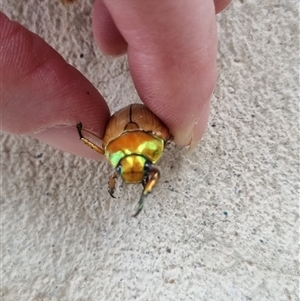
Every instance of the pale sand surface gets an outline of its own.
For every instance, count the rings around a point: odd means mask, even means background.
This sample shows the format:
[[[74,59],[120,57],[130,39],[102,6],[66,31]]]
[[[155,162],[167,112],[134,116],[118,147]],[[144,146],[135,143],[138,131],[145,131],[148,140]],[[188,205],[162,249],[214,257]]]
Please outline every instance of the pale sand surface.
[[[207,132],[193,155],[186,156],[185,151],[175,146],[165,153],[159,165],[162,171],[161,181],[147,201],[145,209],[137,219],[131,217],[141,190],[139,186],[124,186],[116,191],[117,199],[111,199],[107,192],[107,180],[111,172],[110,165],[69,155],[26,137],[17,137],[1,134],[1,170],[2,174],[1,209],[2,231],[1,235],[2,259],[1,285],[2,301],[52,301],[145,300],[261,301],[265,300],[292,301],[298,300],[299,158],[299,56],[298,1],[284,0],[257,2],[236,0],[231,7],[217,17],[220,42],[218,56],[218,81],[212,101],[212,111]],[[126,104],[139,101],[130,77],[126,58],[111,59],[102,55],[93,42],[91,28],[91,1],[78,1],[65,7],[58,1],[36,1],[2,0],[2,9],[7,15],[41,36],[69,62],[81,71],[102,93],[113,112]]]

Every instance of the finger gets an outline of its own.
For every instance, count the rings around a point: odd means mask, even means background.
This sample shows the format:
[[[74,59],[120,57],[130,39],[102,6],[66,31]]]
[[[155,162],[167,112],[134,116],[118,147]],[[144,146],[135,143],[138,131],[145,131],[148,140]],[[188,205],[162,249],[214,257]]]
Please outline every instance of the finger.
[[[3,131],[14,134],[25,134],[34,137],[60,149],[87,157],[97,156],[79,140],[76,131],[76,123],[81,121],[84,126],[98,135],[103,136],[105,126],[110,115],[108,107],[102,97],[89,81],[77,70],[65,62],[63,58],[43,40],[17,23],[9,20],[4,14],[0,13],[0,47],[1,97],[1,117],[0,124]]]
[[[175,142],[181,145],[196,144],[203,134],[207,121],[209,109],[209,100],[215,84],[216,76],[216,57],[217,41],[214,3],[210,0],[204,0],[200,2],[196,0],[177,0],[175,4],[173,0],[158,1],[122,0],[108,1],[104,2],[120,32],[128,44],[128,57],[130,68],[135,85],[141,98],[152,111],[165,122],[175,137]]]
[[[105,54],[110,55],[119,55],[125,53],[127,49],[127,44],[115,24],[110,14],[102,0],[96,0],[94,4],[93,17],[93,31],[95,39],[99,47]],[[231,0],[214,0],[215,9],[215,13],[218,13],[225,9],[231,2]]]
[[[231,0],[214,0],[215,9],[215,13],[217,14],[222,11],[227,7],[228,7],[231,2]]]
[[[95,39],[98,45],[103,52],[108,55],[119,55],[125,53],[127,49],[127,44],[117,28],[110,14],[107,9],[102,0],[98,1],[95,1],[92,18],[93,22],[92,21],[92,26]]]

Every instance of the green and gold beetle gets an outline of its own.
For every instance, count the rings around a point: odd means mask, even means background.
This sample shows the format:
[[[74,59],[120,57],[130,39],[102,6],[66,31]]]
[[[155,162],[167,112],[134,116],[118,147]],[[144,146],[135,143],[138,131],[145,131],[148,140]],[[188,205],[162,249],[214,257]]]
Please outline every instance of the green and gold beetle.
[[[152,190],[158,181],[160,176],[159,170],[154,165],[159,159],[163,153],[166,142],[170,141],[172,137],[167,127],[163,124],[161,120],[142,104],[132,104],[120,110],[111,116],[107,125],[101,147],[90,140],[83,136],[83,127],[81,122],[77,124],[77,129],[81,140],[86,144],[99,153],[105,155],[108,160],[115,170],[109,181],[109,193],[114,198],[115,184],[115,180],[119,174],[124,182],[134,184],[141,183],[144,188],[139,201],[138,211],[133,216],[137,216],[143,208],[145,198]],[[85,130],[88,134],[93,136],[93,134]]]

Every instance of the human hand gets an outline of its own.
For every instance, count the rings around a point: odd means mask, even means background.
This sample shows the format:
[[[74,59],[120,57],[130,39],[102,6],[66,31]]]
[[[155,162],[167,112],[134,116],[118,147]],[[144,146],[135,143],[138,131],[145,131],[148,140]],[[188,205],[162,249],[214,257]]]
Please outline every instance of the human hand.
[[[96,41],[104,53],[114,55],[127,52],[131,74],[137,90],[142,100],[169,128],[177,144],[194,146],[200,139],[204,132],[209,115],[210,97],[216,81],[216,62],[217,40],[215,15],[229,4],[231,0],[177,0],[151,1],[129,0],[96,0],[93,13],[93,30]],[[0,47],[1,101],[0,105],[1,115],[0,125],[2,131],[14,134],[25,134],[36,138],[53,146],[75,154],[91,158],[100,158],[97,154],[86,148],[76,136],[76,123],[81,120],[85,127],[102,138],[106,124],[110,116],[109,110],[103,98],[87,79],[73,67],[67,64],[61,56],[43,40],[17,23],[9,20],[4,14],[0,13]]]

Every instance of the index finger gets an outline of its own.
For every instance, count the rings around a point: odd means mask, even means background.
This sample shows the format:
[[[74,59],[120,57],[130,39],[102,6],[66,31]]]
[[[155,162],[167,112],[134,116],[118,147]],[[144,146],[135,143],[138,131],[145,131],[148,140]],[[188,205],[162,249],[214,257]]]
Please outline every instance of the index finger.
[[[75,154],[90,158],[99,158],[99,155],[93,152],[80,141],[75,128],[77,122],[82,121],[85,126],[102,137],[104,133],[106,124],[110,116],[108,107],[103,98],[96,89],[81,73],[71,66],[52,48],[42,39],[19,24],[8,19],[4,14],[0,12],[0,71],[1,75],[0,82],[1,97],[0,108],[0,130],[13,134],[24,134],[32,136],[53,146]]]

